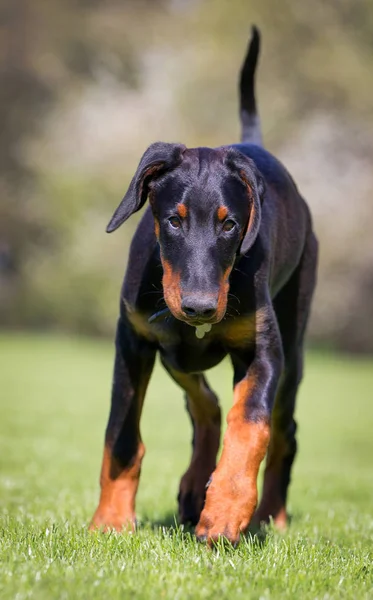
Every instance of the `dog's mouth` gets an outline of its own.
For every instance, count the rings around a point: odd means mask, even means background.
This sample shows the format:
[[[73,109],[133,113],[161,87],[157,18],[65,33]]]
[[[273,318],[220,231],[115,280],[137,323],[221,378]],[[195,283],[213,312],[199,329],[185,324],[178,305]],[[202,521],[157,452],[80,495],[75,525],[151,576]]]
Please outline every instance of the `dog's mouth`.
[[[166,319],[170,316],[172,316],[178,320],[183,322],[192,327],[198,328],[205,327],[207,331],[208,328],[217,323],[222,319],[218,318],[216,314],[210,318],[202,319],[200,317],[194,318],[189,317],[182,313],[176,315],[171,311],[169,307],[166,307],[152,314],[148,319],[149,324],[160,323]]]
[[[206,319],[196,318],[191,318],[183,315],[179,320],[181,320],[187,324],[193,327],[197,327],[211,325],[216,324],[219,320],[215,317]]]

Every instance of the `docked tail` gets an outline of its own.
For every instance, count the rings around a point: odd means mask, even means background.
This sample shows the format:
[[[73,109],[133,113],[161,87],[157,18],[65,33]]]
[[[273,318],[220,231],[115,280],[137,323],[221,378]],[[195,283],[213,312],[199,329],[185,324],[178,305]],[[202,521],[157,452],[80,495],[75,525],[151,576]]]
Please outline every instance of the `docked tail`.
[[[255,97],[255,74],[260,48],[260,34],[257,28],[253,25],[251,39],[248,48],[245,60],[241,70],[239,83],[240,105],[241,135],[241,141],[244,143],[252,143],[262,146],[263,144],[259,117],[257,113]]]

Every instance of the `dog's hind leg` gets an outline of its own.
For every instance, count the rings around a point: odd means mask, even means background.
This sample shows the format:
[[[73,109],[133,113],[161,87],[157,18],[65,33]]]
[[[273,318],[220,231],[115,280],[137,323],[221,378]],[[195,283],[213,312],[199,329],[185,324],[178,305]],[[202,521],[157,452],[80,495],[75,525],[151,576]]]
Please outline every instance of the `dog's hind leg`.
[[[193,446],[191,462],[180,482],[178,498],[179,510],[179,518],[182,523],[190,523],[194,525],[198,522],[204,503],[207,483],[216,466],[216,458],[220,443],[221,413],[217,397],[210,388],[203,374],[185,374],[172,369],[163,361],[164,366],[176,383],[186,392],[186,406],[192,422],[193,430]]]
[[[118,323],[116,342],[116,357],[115,361],[111,409],[105,437],[105,446],[100,479],[101,491],[99,505],[93,517],[90,527],[92,529],[98,528],[104,530],[115,529],[119,531],[124,527],[133,529],[135,525],[135,499],[139,482],[141,463],[146,449],[141,439],[139,423],[145,394],[154,364],[156,350],[145,340],[137,336],[123,316]]]
[[[292,465],[297,451],[296,432],[296,424],[294,417],[297,390],[302,378],[304,337],[316,280],[317,254],[317,241],[311,232],[307,240],[301,262],[289,281],[274,300],[274,306],[278,321],[283,345],[285,364],[283,374],[280,381],[272,414],[271,438],[268,450],[264,479],[262,500],[254,516],[254,522],[269,522],[271,516],[277,528],[285,528],[287,521],[286,504],[288,487],[290,482]]]

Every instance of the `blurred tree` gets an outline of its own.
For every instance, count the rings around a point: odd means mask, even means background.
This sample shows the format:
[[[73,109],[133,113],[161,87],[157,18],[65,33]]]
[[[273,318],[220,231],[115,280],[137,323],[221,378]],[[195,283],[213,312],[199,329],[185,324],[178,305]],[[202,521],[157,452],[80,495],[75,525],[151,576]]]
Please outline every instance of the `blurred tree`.
[[[272,0],[63,0],[2,0],[0,6],[0,269],[0,324],[15,326],[55,326],[76,331],[108,333],[114,326],[119,284],[136,218],[125,224],[117,236],[106,238],[103,234],[105,223],[122,193],[145,146],[158,139],[214,146],[238,139],[236,82],[251,23],[257,23],[264,34],[258,82],[259,105],[267,147],[283,159],[310,203],[321,242],[321,268],[311,333],[316,342],[331,343],[345,349],[373,351],[371,243],[372,210],[371,203],[373,144],[372,126],[373,118],[373,6],[370,0],[285,0],[280,4]]]
[[[15,308],[22,309],[15,300],[24,300],[25,287],[24,264],[34,246],[54,252],[58,236],[58,223],[51,230],[40,207],[40,187],[37,174],[23,151],[28,141],[39,134],[46,116],[67,86],[82,85],[83,80],[93,80],[102,72],[109,73],[127,87],[134,88],[138,85],[138,51],[128,23],[142,10],[152,11],[163,4],[161,0],[126,1],[108,0],[104,3],[94,0],[37,0],[31,3],[26,0],[2,0],[0,7],[0,205],[0,320],[5,324],[17,323],[20,317]],[[123,7],[126,13],[125,19],[115,20],[117,10],[123,18]],[[124,35],[123,24],[127,20]]]

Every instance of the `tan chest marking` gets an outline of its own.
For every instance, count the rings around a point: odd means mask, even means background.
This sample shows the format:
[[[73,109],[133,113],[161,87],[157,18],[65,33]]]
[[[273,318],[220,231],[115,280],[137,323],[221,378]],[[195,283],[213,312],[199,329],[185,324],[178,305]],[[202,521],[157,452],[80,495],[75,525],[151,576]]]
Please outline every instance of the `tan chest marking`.
[[[125,303],[127,310],[127,317],[137,334],[152,342],[157,342],[161,344],[165,344],[175,342],[175,334],[173,334],[172,329],[163,326],[163,323],[148,323],[148,316],[147,316],[137,311]]]
[[[256,323],[255,314],[247,316],[235,318],[224,323],[219,327],[219,332],[223,340],[231,346],[238,347],[253,343],[255,339],[256,327]]]
[[[216,332],[225,342],[234,347],[240,347],[253,344],[254,343],[257,332],[261,332],[265,329],[266,315],[265,309],[261,309],[258,311],[246,316],[242,316],[222,322]],[[213,326],[212,333],[214,330]]]
[[[241,316],[234,319],[229,319],[211,327],[211,331],[205,334],[203,342],[216,341],[220,341],[232,347],[244,347],[254,343],[257,332],[265,330],[265,310],[260,310],[255,313],[245,316]],[[127,302],[126,305],[128,318],[137,333],[148,340],[154,342],[166,343],[172,339],[172,332],[162,326],[162,323],[149,324],[147,317],[141,313],[136,311]]]
[[[140,313],[133,310],[130,310],[127,305],[127,315],[130,322],[137,333],[143,337],[144,337],[150,341],[156,341],[157,338],[151,326],[148,322],[147,318]]]

